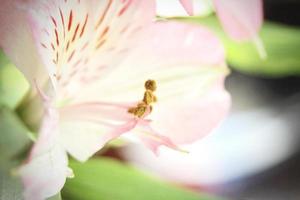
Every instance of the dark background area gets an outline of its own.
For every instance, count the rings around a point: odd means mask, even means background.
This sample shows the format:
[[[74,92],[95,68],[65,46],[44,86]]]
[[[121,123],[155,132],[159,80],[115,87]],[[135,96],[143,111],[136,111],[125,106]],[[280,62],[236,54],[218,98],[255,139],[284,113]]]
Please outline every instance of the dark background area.
[[[214,188],[220,196],[227,197],[234,200],[300,200],[300,98],[296,98],[299,103],[295,102],[295,105],[286,105],[282,102],[289,98],[300,96],[300,77],[289,77],[277,79],[273,79],[249,76],[233,71],[226,83],[228,90],[232,92],[233,100],[234,102],[235,96],[234,91],[231,91],[232,86],[237,83],[246,83],[247,86],[240,86],[246,90],[254,90],[263,100],[266,103],[273,109],[278,111],[283,110],[289,106],[294,106],[292,113],[288,113],[291,117],[294,134],[297,135],[298,141],[295,141],[297,150],[291,157],[274,167],[244,179],[227,183],[221,186],[214,186]],[[270,21],[277,22],[300,27],[300,1],[296,0],[264,0],[264,11],[265,19]]]

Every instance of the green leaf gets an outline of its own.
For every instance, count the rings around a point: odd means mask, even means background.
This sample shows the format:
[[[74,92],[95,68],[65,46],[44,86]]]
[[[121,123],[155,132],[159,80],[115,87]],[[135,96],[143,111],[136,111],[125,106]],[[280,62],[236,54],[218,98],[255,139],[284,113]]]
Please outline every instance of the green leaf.
[[[25,78],[19,70],[12,64],[9,61],[5,56],[1,50],[0,52],[0,105],[4,105],[12,109],[15,109],[20,103],[29,90],[29,85]]]
[[[64,200],[126,200],[202,200],[210,200],[217,199],[206,195],[200,195],[166,183],[162,181],[149,176],[131,167],[114,160],[106,158],[102,158],[100,159],[93,159],[83,164],[72,161],[71,166],[75,174],[75,178],[68,180],[63,190],[62,195]]]
[[[22,122],[14,112],[9,109],[4,107],[0,107],[0,157],[1,167],[6,166],[10,166],[17,161],[18,156],[23,153],[27,148],[30,145],[31,141],[27,135],[29,132]]]
[[[199,18],[199,17],[180,19],[182,20],[208,26],[212,30],[219,36],[225,45],[227,53],[227,59],[229,63],[233,68],[242,72],[256,75],[274,77],[281,77],[291,75],[300,75],[300,29],[298,28],[270,22],[266,21],[264,24],[260,33],[261,38],[264,44],[268,55],[267,59],[263,60],[259,57],[257,50],[252,42],[245,42],[241,43],[231,40],[225,33],[220,24],[215,16],[210,16],[205,18]]]

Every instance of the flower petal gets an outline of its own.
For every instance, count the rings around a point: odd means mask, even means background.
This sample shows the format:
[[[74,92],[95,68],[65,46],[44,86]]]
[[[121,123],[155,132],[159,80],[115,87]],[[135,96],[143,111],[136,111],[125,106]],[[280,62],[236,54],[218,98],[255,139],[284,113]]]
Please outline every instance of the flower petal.
[[[40,200],[45,199],[54,195],[58,193],[62,188],[68,176],[72,176],[72,172],[70,168],[68,168],[68,160],[66,151],[63,148],[58,141],[57,122],[57,117],[55,111],[50,109],[44,120],[39,137],[31,151],[29,159],[24,165],[20,167],[19,172],[21,176],[24,186],[24,191],[25,199],[32,200]]]
[[[253,40],[256,47],[261,58],[265,59],[268,56],[265,49],[263,43],[258,35],[258,33],[262,25],[263,19],[263,6],[262,0],[243,1],[239,0],[213,0],[216,9],[217,15],[218,15],[222,25],[225,30],[229,35],[229,36],[238,41],[249,40]]]
[[[186,11],[189,15],[193,15],[194,11],[193,13],[193,0],[179,0],[181,4],[182,4]]]
[[[22,10],[21,5],[22,0],[2,0],[0,10],[0,46],[4,51],[9,58],[20,70],[31,83],[35,80],[41,84],[45,83],[47,79],[47,74],[38,55],[37,50],[34,44],[32,35],[29,26],[28,21],[26,21],[26,13]]]
[[[245,40],[254,38],[257,34],[262,24],[263,20],[262,1],[260,0],[243,1],[239,0],[213,0],[217,13],[225,30],[233,39],[240,40]]]
[[[84,93],[80,95],[82,99],[89,98],[101,99],[107,101],[133,102],[142,100],[142,96],[144,92],[144,82],[151,78],[157,82],[157,90],[155,94],[158,100],[153,106],[153,111],[148,117],[153,121],[150,126],[161,134],[168,137],[175,143],[191,142],[202,137],[215,127],[224,116],[228,109],[230,100],[229,96],[222,86],[224,78],[228,72],[224,60],[224,53],[223,48],[218,39],[210,32],[202,27],[189,25],[176,22],[159,22],[146,30],[145,38],[124,64],[117,69],[105,80],[97,84],[98,90],[93,87],[90,88],[90,93]],[[94,91],[99,91],[96,95]],[[182,124],[182,128],[177,127]]]
[[[216,85],[210,89],[210,91],[202,95],[199,95],[192,99],[189,99],[179,96],[176,101],[173,101],[158,103],[151,117],[153,121],[152,125],[156,130],[160,130],[161,134],[162,134],[168,137],[177,144],[192,143],[201,138],[205,136],[218,126],[220,122],[224,119],[229,109],[230,105],[230,97],[228,93],[224,90],[223,86],[223,81],[213,83]]]
[[[164,146],[165,146],[174,150],[179,151],[184,151],[180,149],[167,137],[162,135],[155,130],[151,127],[151,121],[145,120],[140,120],[136,127],[130,132],[132,133],[139,138],[140,141],[145,144],[145,146],[149,148],[155,155],[159,155],[159,147]]]
[[[59,89],[59,93],[64,99],[68,95],[73,96],[85,85],[101,78],[109,71],[119,64],[125,56],[131,43],[134,43],[137,35],[142,27],[151,23],[154,18],[154,1],[141,0],[128,0],[120,1],[114,0],[94,1],[85,1],[71,0],[67,1],[59,0],[53,1],[36,1],[28,6],[29,8],[31,25],[40,54],[48,70],[55,88]]]
[[[109,141],[118,137],[122,134],[129,131],[135,127],[137,123],[133,116],[126,111],[131,107],[127,105],[103,103],[98,102],[96,103],[88,103],[64,107],[61,112],[60,131],[60,136],[61,142],[66,150],[75,158],[81,162],[85,161],[102,148]]]

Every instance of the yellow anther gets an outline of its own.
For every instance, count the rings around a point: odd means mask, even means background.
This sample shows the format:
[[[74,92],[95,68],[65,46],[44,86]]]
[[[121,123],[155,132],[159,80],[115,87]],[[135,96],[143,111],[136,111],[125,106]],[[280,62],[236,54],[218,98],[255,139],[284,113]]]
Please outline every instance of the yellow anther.
[[[153,92],[156,90],[156,82],[153,80],[149,80],[145,82],[145,85],[146,91],[144,92],[144,96],[142,101],[135,107],[130,108],[129,107],[128,112],[140,118],[146,113],[146,112],[148,108],[151,113],[152,109],[152,105],[151,104],[156,102],[157,100],[157,99]]]
[[[156,97],[151,90],[146,90],[144,94],[143,102],[148,105],[152,104],[152,103],[156,102],[157,98]]]
[[[156,87],[156,82],[153,80],[148,80],[145,82],[145,86],[146,90],[151,90],[153,92],[156,90],[157,86]]]
[[[131,113],[136,116],[140,118],[141,117],[146,113],[148,106],[149,105],[147,105],[143,102],[140,103],[135,107],[129,109],[128,112]]]

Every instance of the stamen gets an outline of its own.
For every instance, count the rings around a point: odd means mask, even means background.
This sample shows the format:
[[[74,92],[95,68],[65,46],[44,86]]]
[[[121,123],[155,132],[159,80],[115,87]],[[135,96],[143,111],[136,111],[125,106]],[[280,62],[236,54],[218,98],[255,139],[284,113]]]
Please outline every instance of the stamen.
[[[153,92],[157,89],[156,82],[153,80],[147,80],[145,83],[145,87],[146,91],[144,92],[144,96],[142,101],[138,103],[136,107],[133,107],[128,109],[128,113],[130,113],[138,117],[139,118],[143,118],[144,116],[147,112],[147,110],[150,114],[152,110],[152,106],[151,104],[155,103],[157,101],[157,97],[156,97]]]
[[[148,105],[143,102],[139,103],[136,107],[129,108],[128,111],[130,113],[131,113],[140,118],[142,118],[145,113],[146,113],[148,106]]]
[[[145,82],[145,86],[146,90],[151,90],[153,92],[156,90],[157,86],[155,81],[153,80],[148,80]]]

